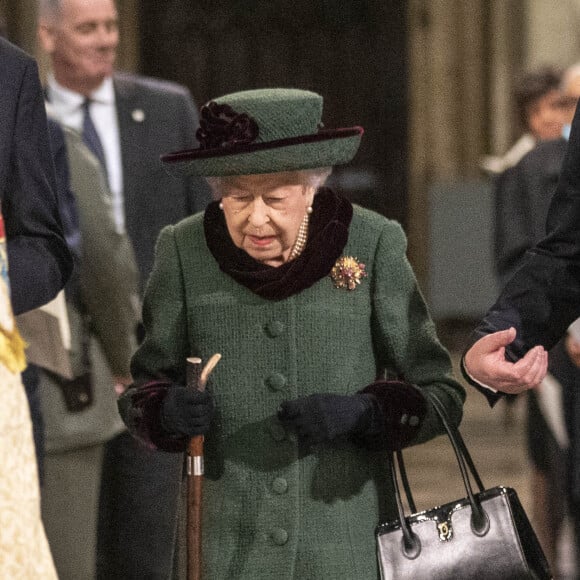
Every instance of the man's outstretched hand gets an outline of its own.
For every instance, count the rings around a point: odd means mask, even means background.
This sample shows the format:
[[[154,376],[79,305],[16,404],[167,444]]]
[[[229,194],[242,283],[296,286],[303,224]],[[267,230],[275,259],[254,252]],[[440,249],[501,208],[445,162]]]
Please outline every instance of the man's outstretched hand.
[[[515,363],[505,360],[505,347],[516,339],[516,331],[514,327],[487,335],[478,340],[467,352],[464,357],[463,363],[468,375],[480,384],[508,394],[518,394],[528,389],[536,387],[543,379],[547,373],[548,355],[543,346],[537,346],[528,351],[525,356]]]

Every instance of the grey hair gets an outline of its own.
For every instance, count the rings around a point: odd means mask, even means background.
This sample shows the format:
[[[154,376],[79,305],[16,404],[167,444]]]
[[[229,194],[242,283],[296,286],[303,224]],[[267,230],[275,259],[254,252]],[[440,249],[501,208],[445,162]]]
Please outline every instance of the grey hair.
[[[318,168],[292,171],[288,172],[294,177],[298,183],[306,187],[312,187],[316,190],[323,186],[332,172],[332,167],[324,167]],[[223,183],[230,178],[227,176],[209,176],[205,178],[211,189],[214,198],[218,200],[221,196],[221,190]]]
[[[38,17],[52,20],[60,15],[62,7],[63,0],[37,0],[38,8]]]

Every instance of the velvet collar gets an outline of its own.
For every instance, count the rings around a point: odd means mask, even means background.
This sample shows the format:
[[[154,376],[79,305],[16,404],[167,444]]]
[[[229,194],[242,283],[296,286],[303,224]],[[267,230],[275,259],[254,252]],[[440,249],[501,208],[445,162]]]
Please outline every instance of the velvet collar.
[[[298,293],[314,284],[328,274],[341,254],[348,238],[349,226],[354,212],[350,202],[327,188],[321,188],[314,197],[313,211],[310,217],[308,239],[302,254],[297,258],[278,267],[274,267],[258,262],[241,249],[235,246],[228,232],[224,216],[217,201],[209,204],[205,212],[204,221],[205,238],[210,251],[218,263],[221,270],[261,297],[272,300],[280,300]]]

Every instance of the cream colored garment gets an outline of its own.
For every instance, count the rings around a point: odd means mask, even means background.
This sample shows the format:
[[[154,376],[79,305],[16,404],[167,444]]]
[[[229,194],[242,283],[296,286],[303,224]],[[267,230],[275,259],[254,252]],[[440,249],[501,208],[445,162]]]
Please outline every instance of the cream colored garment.
[[[7,277],[6,256],[1,215],[0,216],[0,504],[0,578],[8,580],[53,580],[57,577],[42,523],[40,512],[40,497],[32,427],[27,399],[20,377],[18,351],[22,352],[15,328],[10,304]]]

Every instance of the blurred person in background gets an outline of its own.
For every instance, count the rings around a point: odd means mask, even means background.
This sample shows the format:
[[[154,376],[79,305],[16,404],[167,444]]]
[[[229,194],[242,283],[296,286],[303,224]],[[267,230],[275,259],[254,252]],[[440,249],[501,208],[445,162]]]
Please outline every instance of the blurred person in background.
[[[80,248],[80,238],[77,209],[74,197],[69,188],[68,167],[64,134],[59,124],[48,115],[47,117],[50,146],[55,171],[56,183],[56,201],[65,240],[75,264],[71,277],[75,277]],[[28,364],[21,376],[29,404],[32,423],[39,479],[42,486],[43,477],[43,462],[45,439],[45,430],[40,401],[38,373],[34,365]],[[0,37],[7,38],[8,31],[3,13],[0,10]],[[17,319],[17,325],[21,326],[19,321]]]
[[[543,141],[562,141],[563,126],[571,121],[567,105],[569,98],[565,93],[571,82],[563,83],[564,75],[552,68],[544,68],[522,75],[514,93],[521,125],[527,129],[518,143],[526,143],[506,155],[494,182],[495,220],[494,243],[496,272],[502,285],[511,276],[526,250],[545,235],[545,217],[553,188],[547,194],[542,190],[537,193],[537,187],[527,192],[517,188],[516,172],[512,169],[527,154]],[[539,208],[534,208],[537,202],[543,205]],[[560,163],[560,156],[555,157]]]
[[[74,261],[74,267],[73,272],[67,283],[67,287],[75,284],[78,277],[78,267],[80,259],[80,237],[77,206],[73,193],[70,189],[69,172],[64,132],[60,125],[48,115],[47,117],[50,143],[55,171],[57,192],[57,203],[66,242]],[[28,364],[22,375],[23,382],[29,402],[33,429],[39,476],[41,487],[44,479],[45,429],[42,407],[38,369],[34,364]],[[23,333],[27,343],[31,343],[34,339],[26,333],[27,329],[26,320],[37,319],[36,311],[30,311],[17,316],[17,324]]]
[[[139,318],[137,310],[138,278],[134,255],[127,235],[116,231],[110,203],[110,194],[101,164],[84,143],[80,134],[66,127],[62,130],[65,138],[71,189],[74,193],[80,220],[80,242],[77,275],[71,278],[65,289],[66,319],[71,338],[69,353],[70,375],[57,368],[29,365],[28,373],[33,372],[38,377],[40,397],[46,434],[45,475],[41,491],[43,519],[60,580],[95,577],[96,557],[97,517],[103,456],[105,444],[124,430],[116,409],[116,397],[113,376],[129,375],[129,360],[136,346],[134,330]],[[33,312],[19,316],[19,324],[29,332],[24,336],[31,346],[41,339],[45,345],[61,340],[40,323],[36,328],[30,318],[38,313]]]
[[[2,141],[0,151],[0,201],[5,224],[8,256],[11,266],[11,301],[15,315],[30,310],[48,302],[54,298],[67,281],[72,271],[73,261],[64,238],[57,202],[54,170],[47,128],[46,115],[43,104],[36,101],[42,92],[37,93],[38,70],[35,62],[7,41],[1,39],[2,61],[0,92],[0,137]]]
[[[482,168],[492,179],[492,186],[494,190],[495,212],[494,246],[498,277],[502,283],[506,268],[503,261],[510,258],[511,229],[504,227],[503,219],[508,215],[511,208],[504,208],[504,191],[512,176],[510,169],[515,165],[542,140],[557,139],[561,134],[563,124],[561,110],[561,88],[562,72],[555,67],[545,66],[521,75],[515,84],[513,92],[513,101],[521,135],[514,145],[502,156],[488,156],[483,159]],[[505,425],[509,427],[513,424],[513,406],[516,397],[506,397],[504,401]]]
[[[15,324],[13,312],[21,313],[39,306],[53,299],[69,278],[72,268],[72,258],[65,242],[57,204],[55,180],[41,86],[35,61],[4,39],[0,38],[0,172],[0,374],[2,387],[0,391],[0,569],[1,578],[56,579],[56,574],[40,517],[39,486],[29,407],[19,374],[25,366],[24,346]]]
[[[522,134],[512,147],[501,157],[487,156],[482,163],[482,168],[492,176],[498,176],[514,165],[540,141],[560,138],[562,128],[561,99],[561,88],[562,74],[560,70],[554,67],[547,66],[523,74],[516,82],[513,93],[513,100]]]
[[[57,117],[64,125],[83,134],[84,141],[102,165],[110,192],[115,227],[118,233],[127,233],[132,244],[139,273],[139,287],[143,288],[152,265],[155,240],[162,227],[204,208],[209,198],[209,190],[199,178],[175,180],[169,177],[160,164],[159,156],[163,151],[193,148],[198,119],[194,104],[188,91],[180,85],[114,71],[119,38],[118,15],[114,0],[39,0],[39,36],[42,47],[49,56],[51,67],[45,92]],[[182,464],[177,456],[147,449],[124,431],[107,442],[103,462],[100,497],[97,556],[97,578],[165,578],[171,568],[178,494],[177,478]],[[127,375],[114,378],[120,392],[123,385],[131,380]]]

